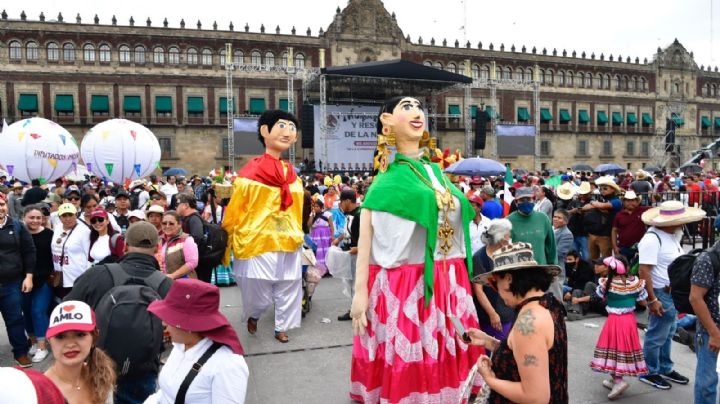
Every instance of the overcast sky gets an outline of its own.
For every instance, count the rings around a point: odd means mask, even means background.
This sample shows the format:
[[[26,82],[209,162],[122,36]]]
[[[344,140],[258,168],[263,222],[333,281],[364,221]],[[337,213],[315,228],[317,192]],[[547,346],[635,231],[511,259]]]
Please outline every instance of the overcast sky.
[[[486,46],[492,42],[498,48],[502,42],[509,51],[510,45],[543,48],[581,52],[610,54],[651,59],[658,46],[664,47],[677,38],[689,51],[693,51],[698,65],[720,65],[720,0],[551,0],[547,1],[529,0],[500,1],[468,0],[466,8],[461,0],[385,0],[386,9],[396,13],[399,24],[406,35],[410,33],[413,43],[421,35],[427,44],[432,36],[439,43],[446,37],[450,45],[457,39],[467,38],[475,47],[480,40]],[[139,26],[149,17],[157,27],[166,16],[172,26],[178,26],[182,17],[190,28],[200,19],[205,29],[210,29],[214,20],[225,30],[231,20],[238,31],[248,22],[252,31],[258,32],[262,22],[271,33],[278,24],[286,34],[294,25],[302,35],[309,26],[315,36],[321,26],[325,30],[331,22],[337,6],[344,7],[348,0],[267,0],[263,1],[229,0],[122,0],[33,0],[29,2],[3,2],[11,18],[18,18],[23,9],[34,20],[42,10],[49,20],[62,11],[65,21],[73,21],[78,11],[85,22],[90,22],[97,13],[102,23],[109,24],[113,14],[126,26],[131,14]],[[466,18],[467,31],[462,30]]]

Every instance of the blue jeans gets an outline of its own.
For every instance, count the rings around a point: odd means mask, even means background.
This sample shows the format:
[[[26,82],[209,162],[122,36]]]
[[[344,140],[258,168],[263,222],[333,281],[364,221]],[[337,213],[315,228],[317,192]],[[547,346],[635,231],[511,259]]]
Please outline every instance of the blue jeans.
[[[49,321],[48,316],[48,309],[53,296],[52,291],[46,282],[38,287],[34,287],[30,293],[23,293],[22,298],[23,302],[22,309],[24,316],[25,329],[28,335],[33,335],[41,340],[45,339],[45,335],[47,330]]]
[[[673,369],[673,363],[671,359],[671,354],[672,338],[674,335],[677,327],[676,323],[677,313],[671,295],[663,291],[663,289],[657,288],[654,293],[661,303],[665,313],[660,317],[650,314],[648,326],[645,337],[643,349],[647,366],[650,374],[669,374]]]
[[[29,349],[25,333],[23,315],[21,308],[21,282],[11,282],[0,285],[0,312],[2,315],[5,323],[9,341],[12,347],[13,354],[15,359],[27,355]]]
[[[681,319],[677,320],[677,327],[679,328],[683,328],[686,330],[692,329],[692,328],[696,327],[697,318],[695,315],[689,314],[684,315]]]
[[[590,259],[588,243],[588,236],[574,236],[574,242],[573,247],[579,254],[581,259],[587,261]]]
[[[118,379],[116,391],[114,399],[114,404],[143,404],[147,397],[156,392],[158,375],[156,374],[149,374],[143,377],[128,379],[124,378]]]
[[[698,329],[695,338],[696,353],[697,359],[694,390],[694,403],[699,404],[713,404],[717,402],[717,394],[718,374],[716,371],[717,357],[717,353],[712,352],[709,348],[709,336],[706,330],[702,329]]]

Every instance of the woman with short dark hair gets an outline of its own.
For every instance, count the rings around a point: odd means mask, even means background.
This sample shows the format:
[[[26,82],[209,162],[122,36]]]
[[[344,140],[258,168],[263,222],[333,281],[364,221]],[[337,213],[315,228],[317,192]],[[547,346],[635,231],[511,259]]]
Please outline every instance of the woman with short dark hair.
[[[494,352],[493,358],[482,355],[477,364],[479,372],[492,390],[488,403],[514,403],[537,402],[568,403],[567,368],[567,337],[564,319],[565,309],[552,295],[545,293],[560,269],[557,265],[538,265],[534,258],[531,245],[527,243],[514,243],[494,253],[493,258],[495,267],[492,271],[476,277],[474,281],[487,283],[497,290],[500,296],[507,305],[517,310],[517,318],[507,338],[500,341],[475,328],[467,331],[473,344],[483,346]]]

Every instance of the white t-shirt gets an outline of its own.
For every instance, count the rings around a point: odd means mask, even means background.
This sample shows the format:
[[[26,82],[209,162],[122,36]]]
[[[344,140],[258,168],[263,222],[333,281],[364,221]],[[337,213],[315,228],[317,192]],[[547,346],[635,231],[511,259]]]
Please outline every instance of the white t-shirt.
[[[638,246],[639,254],[639,263],[643,265],[652,265],[651,277],[653,288],[662,288],[670,284],[667,268],[677,257],[683,254],[683,251],[679,241],[674,234],[670,234],[660,229],[651,226],[641,240]],[[652,233],[658,234],[657,237]]]
[[[170,204],[172,196],[178,193],[177,186],[174,184],[165,183],[160,189],[160,191],[164,193],[166,195],[168,204]]]
[[[245,399],[249,371],[243,356],[234,353],[224,345],[209,358],[188,388],[186,396],[186,402],[195,404],[212,403],[244,403]],[[174,344],[171,353],[161,371],[158,378],[159,391],[150,396],[146,399],[145,404],[170,404],[174,403],[178,391],[190,369],[212,344],[211,340],[205,338],[186,351],[183,344]]]
[[[482,215],[481,216],[481,220],[477,225],[474,220],[470,222],[469,227],[470,236],[472,253],[474,254],[482,248],[484,244],[481,240],[481,235],[486,232],[491,223],[490,219]]]
[[[88,269],[89,265],[90,236],[91,232],[88,226],[79,221],[72,230],[65,231],[61,225],[55,227],[51,247],[53,258],[54,270],[63,272],[63,287],[72,287],[76,279]]]
[[[111,255],[110,244],[110,235],[103,235],[105,236],[100,236],[92,246],[89,255],[92,259],[94,264],[98,263],[107,257]]]

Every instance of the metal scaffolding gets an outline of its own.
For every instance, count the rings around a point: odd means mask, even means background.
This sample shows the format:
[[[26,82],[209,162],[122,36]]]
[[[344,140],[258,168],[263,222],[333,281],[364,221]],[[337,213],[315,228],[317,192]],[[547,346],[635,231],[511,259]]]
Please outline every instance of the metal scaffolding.
[[[472,88],[486,89],[490,90],[490,106],[493,112],[490,117],[491,125],[491,134],[495,135],[494,144],[494,148],[490,157],[496,160],[499,158],[498,151],[498,145],[496,129],[498,113],[497,90],[533,91],[532,99],[533,121],[535,129],[535,149],[534,158],[535,170],[540,170],[539,158],[540,138],[540,92],[539,69],[537,65],[534,68],[533,80],[529,81],[522,78],[518,79],[497,78],[494,61],[491,64],[490,77],[486,78],[477,78],[473,80]]]
[[[301,66],[295,66],[292,46],[287,48],[288,57],[285,64],[276,65],[250,64],[235,65],[232,50],[232,43],[226,43],[226,56],[225,60],[226,80],[227,108],[227,127],[228,161],[230,170],[234,172],[235,168],[234,131],[233,132],[235,114],[234,107],[233,75],[235,71],[247,73],[263,73],[281,75],[287,75],[287,87],[288,111],[296,116],[296,110],[294,90],[294,81],[300,79],[303,83],[303,97],[305,97],[307,92],[307,83],[319,75],[321,69]],[[289,149],[289,160],[294,166],[296,163],[296,146],[294,142]]]
[[[232,43],[225,43],[226,59],[225,67],[226,71],[226,89],[227,105],[226,105],[227,121],[228,166],[231,172],[235,172],[235,158],[234,135],[234,103],[233,80],[233,71],[234,67],[232,55]]]
[[[673,119],[673,115],[682,117],[688,105],[684,102],[672,101],[668,101],[663,105],[659,105],[659,112],[655,123],[656,125],[655,134],[652,145],[652,162],[659,167],[663,168],[678,167],[684,159],[682,155],[690,151],[693,147],[689,144],[685,144],[685,140],[691,141],[689,138],[677,136],[677,132],[674,137],[674,142],[671,147],[667,147],[666,140],[668,134],[666,127],[660,125],[666,123],[668,119]],[[657,122],[661,119],[666,122]]]

